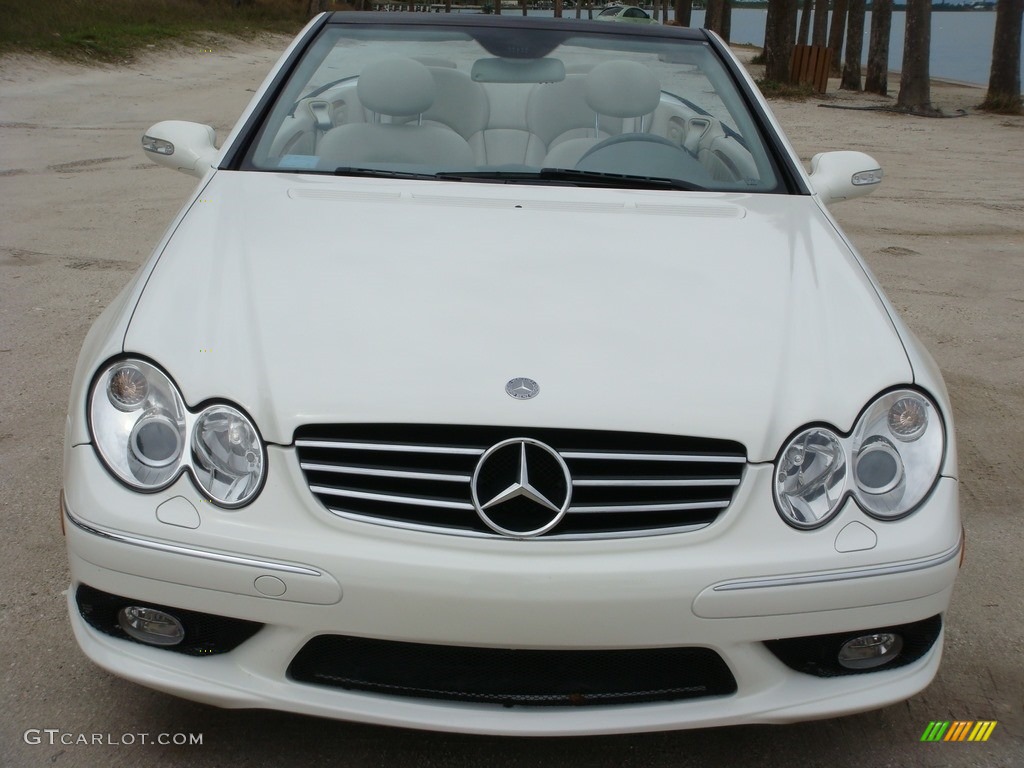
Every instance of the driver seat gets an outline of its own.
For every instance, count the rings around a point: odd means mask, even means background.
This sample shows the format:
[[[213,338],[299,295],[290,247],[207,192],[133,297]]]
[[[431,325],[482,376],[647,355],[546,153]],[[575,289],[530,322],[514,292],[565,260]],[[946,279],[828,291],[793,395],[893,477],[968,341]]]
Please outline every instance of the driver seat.
[[[586,152],[604,140],[599,134],[598,127],[602,116],[622,119],[624,134],[632,132],[628,130],[629,122],[633,123],[633,132],[643,134],[647,123],[647,117],[653,113],[660,102],[661,90],[659,81],[647,67],[637,62],[623,60],[600,63],[587,74],[584,84],[584,96],[587,104],[595,114],[595,137],[569,139],[558,144],[549,151],[544,160],[544,167],[574,168]]]

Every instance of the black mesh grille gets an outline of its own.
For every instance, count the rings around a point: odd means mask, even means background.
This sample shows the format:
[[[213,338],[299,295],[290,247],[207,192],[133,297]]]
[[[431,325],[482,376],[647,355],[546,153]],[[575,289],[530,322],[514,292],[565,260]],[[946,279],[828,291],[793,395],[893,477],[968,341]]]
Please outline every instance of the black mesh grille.
[[[123,607],[135,605],[157,609],[172,615],[180,621],[185,631],[185,638],[179,645],[161,647],[166,650],[193,656],[205,656],[229,652],[256,633],[264,624],[174,608],[145,601],[135,600],[103,592],[83,584],[76,590],[76,601],[83,619],[96,630],[117,638],[138,642],[122,629],[118,620],[118,613]]]
[[[333,513],[375,522],[485,534],[493,533],[474,510],[469,483],[484,452],[506,439],[527,438],[541,442],[560,454],[572,477],[571,504],[562,521],[544,536],[638,535],[708,525],[728,507],[741,480],[745,463],[745,449],[733,441],[654,434],[599,431],[438,425],[319,425],[300,427],[295,436],[297,454],[308,484],[316,497]],[[517,470],[518,449],[501,449],[488,459],[477,490],[481,497],[492,492]],[[555,459],[541,449],[528,448],[531,475],[555,497],[565,482]],[[515,530],[527,530],[534,515],[543,523],[548,512],[520,499],[493,515],[508,515],[525,524]]]
[[[674,648],[627,650],[546,651],[459,647],[374,640],[344,636],[322,635],[309,641],[291,663],[287,674],[296,681],[404,697],[526,706],[568,706],[652,702],[732,694],[737,690],[735,680],[720,655],[706,648]]]
[[[942,623],[940,615],[909,624],[825,635],[774,640],[764,643],[779,660],[794,670],[819,677],[830,677],[869,673],[901,667],[918,660],[928,652],[941,633]],[[859,636],[889,632],[899,634],[904,642],[900,654],[890,662],[880,667],[869,669],[852,669],[842,666],[838,661],[838,654],[843,644]]]

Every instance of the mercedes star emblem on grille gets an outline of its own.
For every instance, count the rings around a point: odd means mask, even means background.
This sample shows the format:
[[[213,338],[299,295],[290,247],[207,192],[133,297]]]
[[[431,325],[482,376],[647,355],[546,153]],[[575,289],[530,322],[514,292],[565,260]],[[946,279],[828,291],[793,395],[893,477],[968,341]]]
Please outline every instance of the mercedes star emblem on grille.
[[[508,537],[527,538],[541,535],[553,529],[566,514],[571,500],[572,480],[566,463],[554,449],[532,438],[512,438],[493,445],[481,457],[475,469],[471,484],[472,503],[483,522],[494,531]]]
[[[539,392],[539,386],[537,382],[528,378],[518,377],[510,380],[505,386],[505,390],[512,398],[524,400],[534,398]]]

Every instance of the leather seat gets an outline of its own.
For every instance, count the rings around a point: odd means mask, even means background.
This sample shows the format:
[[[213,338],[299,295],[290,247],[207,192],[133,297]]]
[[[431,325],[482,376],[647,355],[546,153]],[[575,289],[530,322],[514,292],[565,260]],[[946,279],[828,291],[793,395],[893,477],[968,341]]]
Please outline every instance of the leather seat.
[[[373,63],[364,68],[356,84],[359,102],[374,115],[374,122],[346,124],[328,131],[321,141],[317,152],[328,164],[342,167],[375,164],[465,168],[474,166],[473,152],[465,138],[447,127],[422,124],[421,116],[433,107],[437,91],[435,80],[428,68],[420,62],[405,58],[392,58]],[[410,122],[391,122],[398,118],[417,118]]]
[[[660,103],[661,91],[660,84],[655,76],[647,67],[635,61],[622,60],[605,62],[595,67],[586,75],[583,92],[585,102],[593,114],[594,127],[589,137],[573,138],[553,144],[544,160],[544,167],[573,168],[588,150],[607,138],[609,134],[601,135],[602,116],[621,119],[622,133],[643,133],[646,126],[646,117],[652,114]]]

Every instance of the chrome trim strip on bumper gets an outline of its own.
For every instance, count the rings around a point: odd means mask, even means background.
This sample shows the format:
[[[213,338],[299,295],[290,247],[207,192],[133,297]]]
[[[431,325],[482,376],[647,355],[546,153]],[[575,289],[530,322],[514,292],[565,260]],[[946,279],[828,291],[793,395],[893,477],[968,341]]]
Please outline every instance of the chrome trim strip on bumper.
[[[927,569],[944,564],[957,557],[963,545],[963,536],[949,549],[937,555],[921,559],[853,569],[841,571],[827,571],[723,582],[711,587],[716,592],[750,590],[844,581],[893,575]]]
[[[80,530],[105,539],[146,549],[234,565],[243,565],[268,570],[307,576],[322,577],[323,573],[311,567],[263,560],[197,548],[171,544],[126,534],[98,527],[77,519],[64,504],[63,511],[68,520]]]

